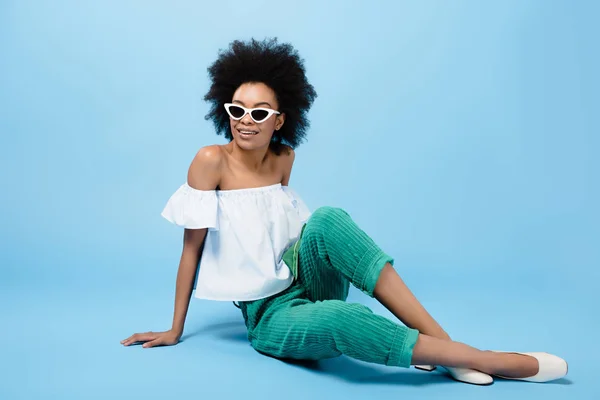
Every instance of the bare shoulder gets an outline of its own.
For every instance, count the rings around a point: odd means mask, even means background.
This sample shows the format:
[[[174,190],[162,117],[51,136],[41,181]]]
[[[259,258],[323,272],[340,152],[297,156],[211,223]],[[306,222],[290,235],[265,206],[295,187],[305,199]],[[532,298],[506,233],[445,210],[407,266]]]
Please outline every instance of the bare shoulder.
[[[283,145],[283,148],[280,155],[281,161],[284,163],[293,163],[295,159],[295,152],[293,148],[287,145]]]
[[[214,190],[219,184],[221,177],[221,168],[224,156],[220,145],[210,145],[202,148],[195,155],[189,167],[187,179],[189,185],[194,188],[200,190]]]
[[[284,145],[283,149],[280,156],[280,161],[283,172],[282,185],[288,185],[290,179],[291,173],[295,159],[295,151],[290,146]]]

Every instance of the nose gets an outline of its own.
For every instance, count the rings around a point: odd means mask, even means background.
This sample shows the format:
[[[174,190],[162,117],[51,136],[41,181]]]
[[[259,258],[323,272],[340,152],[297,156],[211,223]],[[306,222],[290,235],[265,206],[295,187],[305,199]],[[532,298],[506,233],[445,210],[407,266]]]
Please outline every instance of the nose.
[[[250,115],[250,113],[247,113],[241,120],[242,123],[246,125],[250,125],[254,123]]]

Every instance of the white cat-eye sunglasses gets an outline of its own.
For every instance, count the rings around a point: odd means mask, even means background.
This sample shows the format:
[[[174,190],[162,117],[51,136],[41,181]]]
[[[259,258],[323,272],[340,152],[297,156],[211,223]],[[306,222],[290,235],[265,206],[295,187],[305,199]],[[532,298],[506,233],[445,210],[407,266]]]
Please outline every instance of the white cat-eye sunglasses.
[[[255,123],[259,123],[263,122],[268,119],[271,115],[275,114],[279,114],[281,112],[267,108],[246,108],[242,106],[236,104],[230,103],[225,103],[224,106],[227,112],[232,119],[237,120],[241,120],[245,115],[249,113],[251,118]]]

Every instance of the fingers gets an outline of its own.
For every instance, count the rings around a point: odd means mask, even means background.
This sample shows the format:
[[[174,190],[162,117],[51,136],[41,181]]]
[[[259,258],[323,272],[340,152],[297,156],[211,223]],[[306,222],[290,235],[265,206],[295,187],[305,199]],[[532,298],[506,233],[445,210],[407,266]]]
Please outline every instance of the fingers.
[[[147,342],[142,345],[143,348],[148,348],[155,347],[161,345],[162,345],[162,340],[159,338],[158,338],[151,341]]]
[[[137,333],[124,340],[121,341],[121,344],[128,346],[134,343],[141,342],[145,342],[154,340],[157,338],[157,334],[156,334],[152,332],[148,332],[144,333]]]

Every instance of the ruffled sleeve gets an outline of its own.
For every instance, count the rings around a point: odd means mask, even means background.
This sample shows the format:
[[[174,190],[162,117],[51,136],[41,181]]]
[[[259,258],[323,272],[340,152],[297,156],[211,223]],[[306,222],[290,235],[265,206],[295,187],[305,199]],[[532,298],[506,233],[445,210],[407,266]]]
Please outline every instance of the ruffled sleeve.
[[[290,200],[293,206],[298,213],[299,219],[300,217],[301,222],[306,222],[311,215],[311,211],[308,207],[300,197],[295,190],[288,186],[282,186],[283,191],[284,191]]]
[[[200,190],[193,188],[184,182],[169,199],[161,214],[166,219],[172,223],[179,226],[190,229],[197,229],[208,228],[212,230],[218,230],[219,226],[218,221],[218,201],[216,191],[212,190],[208,191]]]

